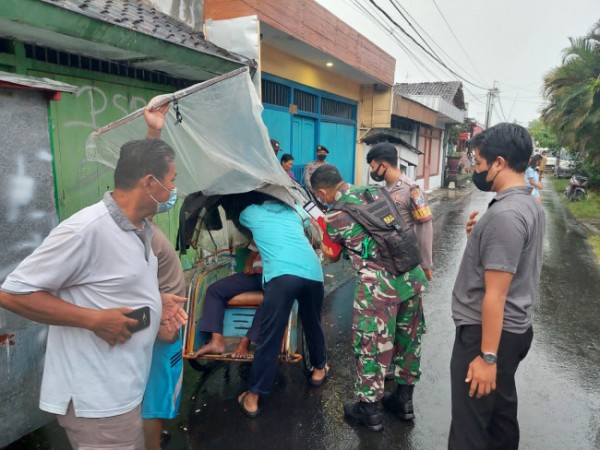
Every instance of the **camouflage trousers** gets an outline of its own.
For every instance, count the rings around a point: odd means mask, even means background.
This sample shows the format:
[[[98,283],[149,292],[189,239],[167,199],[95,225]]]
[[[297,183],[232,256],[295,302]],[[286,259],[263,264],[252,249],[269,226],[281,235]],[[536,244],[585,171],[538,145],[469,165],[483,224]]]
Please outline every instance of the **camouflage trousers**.
[[[397,384],[414,384],[420,377],[421,338],[425,327],[420,286],[415,294],[403,301],[390,282],[378,272],[373,272],[368,276],[360,275],[355,289],[353,331],[353,348],[357,361],[357,372],[356,395],[363,402],[377,402],[383,397],[386,369],[392,363]]]

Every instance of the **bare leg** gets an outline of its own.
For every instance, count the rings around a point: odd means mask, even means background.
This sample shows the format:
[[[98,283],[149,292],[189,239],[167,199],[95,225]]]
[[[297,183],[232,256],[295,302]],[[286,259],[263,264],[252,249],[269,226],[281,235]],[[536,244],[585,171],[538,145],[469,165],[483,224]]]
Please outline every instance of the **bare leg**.
[[[258,409],[258,405],[259,395],[248,391],[243,400],[242,406],[243,404],[244,409],[250,413],[255,413]],[[238,401],[241,401],[242,397],[246,393],[242,393],[238,398]]]
[[[161,450],[160,442],[161,440],[162,419],[144,419],[143,424],[145,440],[145,446],[146,450]]]
[[[250,357],[250,353],[249,349],[250,345],[250,340],[245,335],[240,341],[240,342],[236,350],[230,355],[234,358],[248,358]]]
[[[314,368],[311,375],[311,379],[315,382],[320,382],[325,377],[328,370],[328,366],[326,365],[323,369]]]
[[[193,356],[196,357],[203,355],[210,354],[222,354],[225,350],[225,339],[223,335],[218,333],[212,333],[211,340],[195,352]]]

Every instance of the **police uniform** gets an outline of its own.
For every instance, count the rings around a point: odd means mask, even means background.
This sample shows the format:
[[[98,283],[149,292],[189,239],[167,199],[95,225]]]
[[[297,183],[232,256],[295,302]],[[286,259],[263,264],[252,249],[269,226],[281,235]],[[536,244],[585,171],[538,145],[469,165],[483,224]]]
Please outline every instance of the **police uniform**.
[[[396,202],[399,208],[402,218],[407,225],[412,226],[415,232],[421,252],[422,261],[421,265],[423,269],[432,269],[432,245],[433,237],[432,214],[426,196],[417,184],[412,180],[403,174],[393,185],[385,185],[392,197]]]
[[[353,347],[357,362],[357,374],[356,393],[361,402],[373,403],[383,398],[386,367],[393,363],[397,384],[414,384],[420,376],[420,343],[424,325],[420,293],[426,283],[426,277],[420,266],[396,277],[390,274],[381,264],[378,250],[374,239],[348,213],[333,209],[325,215],[326,231],[332,241],[342,244],[348,251],[353,267],[358,271],[354,298],[353,339]],[[363,203],[361,194],[364,188],[356,187],[343,190],[338,202]]]

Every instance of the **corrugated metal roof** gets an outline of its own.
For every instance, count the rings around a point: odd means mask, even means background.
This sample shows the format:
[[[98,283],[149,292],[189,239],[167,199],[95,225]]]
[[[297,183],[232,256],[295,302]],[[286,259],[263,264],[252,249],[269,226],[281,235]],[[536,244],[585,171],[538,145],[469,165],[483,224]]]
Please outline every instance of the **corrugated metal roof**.
[[[54,5],[86,16],[95,19],[157,38],[201,52],[210,54],[237,61],[245,61],[243,57],[227,51],[207,41],[201,33],[194,32],[193,29],[170,16],[159,11],[142,0],[39,0],[46,3]]]
[[[33,88],[52,91],[67,92],[76,93],[79,89],[78,87],[54,80],[46,78],[39,78],[0,71],[0,81]]]
[[[453,81],[451,82],[436,82],[414,83],[399,83],[394,85],[394,93],[402,95],[425,96],[438,96],[451,103],[461,110],[465,110],[464,95],[461,82],[457,81]]]

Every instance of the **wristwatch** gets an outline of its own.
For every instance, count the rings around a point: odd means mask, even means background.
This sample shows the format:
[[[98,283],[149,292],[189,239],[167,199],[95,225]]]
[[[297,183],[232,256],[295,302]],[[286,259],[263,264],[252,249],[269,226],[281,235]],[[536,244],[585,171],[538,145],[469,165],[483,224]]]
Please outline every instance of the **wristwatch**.
[[[488,364],[496,364],[498,359],[496,354],[490,352],[486,352],[486,353],[481,352],[480,356],[481,356],[485,363],[486,362]]]

